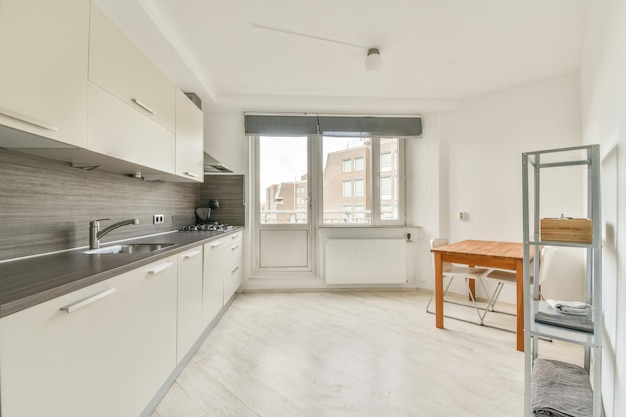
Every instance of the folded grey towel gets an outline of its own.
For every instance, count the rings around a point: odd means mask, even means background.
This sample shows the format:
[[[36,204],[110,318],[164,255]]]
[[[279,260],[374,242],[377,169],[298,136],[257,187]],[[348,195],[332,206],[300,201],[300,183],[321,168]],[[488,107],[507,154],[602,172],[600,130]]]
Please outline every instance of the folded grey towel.
[[[578,315],[569,315],[557,313],[550,314],[550,313],[540,311],[535,314],[535,322],[542,323],[560,327],[583,331],[589,333],[594,333],[594,324],[592,320],[587,317]]]
[[[533,369],[531,394],[532,402],[532,410],[536,416],[562,417],[592,417],[593,411],[593,394],[588,375],[584,369],[576,365],[559,361],[537,358],[534,362]]]
[[[560,312],[565,314],[580,315],[588,315],[591,311],[591,305],[584,303],[576,301],[563,301],[547,299],[546,301],[551,307]]]

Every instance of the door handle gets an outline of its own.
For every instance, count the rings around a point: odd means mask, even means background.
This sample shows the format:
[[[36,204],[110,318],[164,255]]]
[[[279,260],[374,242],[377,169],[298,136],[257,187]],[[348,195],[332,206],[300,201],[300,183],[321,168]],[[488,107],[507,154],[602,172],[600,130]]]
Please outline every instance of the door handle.
[[[153,114],[154,116],[155,112],[152,109],[138,99],[134,98],[130,99],[137,105],[145,110],[151,114]]]
[[[164,262],[164,263],[157,265],[151,269],[147,271],[148,273],[153,274],[155,275],[168,269],[172,266],[175,265],[171,262]]]
[[[115,292],[117,288],[113,287],[114,288],[109,288],[102,291],[98,293],[75,302],[67,305],[60,308],[59,310],[69,314],[79,309],[97,301]]]

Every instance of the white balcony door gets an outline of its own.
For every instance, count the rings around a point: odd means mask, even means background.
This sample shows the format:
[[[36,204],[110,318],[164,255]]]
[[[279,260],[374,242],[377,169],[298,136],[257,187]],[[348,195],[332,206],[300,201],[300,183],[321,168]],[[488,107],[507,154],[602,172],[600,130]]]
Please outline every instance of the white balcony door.
[[[309,154],[311,145],[308,136],[292,137],[276,137],[258,136],[253,139],[256,159],[256,240],[256,271],[298,271],[307,272],[312,271],[312,196]]]

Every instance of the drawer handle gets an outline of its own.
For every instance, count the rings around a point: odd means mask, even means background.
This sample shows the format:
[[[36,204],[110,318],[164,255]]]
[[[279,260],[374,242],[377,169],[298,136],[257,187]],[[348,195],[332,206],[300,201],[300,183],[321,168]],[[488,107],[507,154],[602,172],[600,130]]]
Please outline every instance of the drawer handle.
[[[195,251],[189,252],[183,255],[184,259],[189,259],[193,258],[199,254],[201,252],[197,250]]]
[[[185,171],[184,174],[186,175],[194,178],[198,176],[195,173],[187,171]]]
[[[160,264],[149,270],[147,272],[155,275],[168,269],[174,265],[174,263],[170,262],[166,262],[161,264]]]
[[[233,251],[239,248],[239,245],[235,245],[237,246],[234,246],[230,249]]]
[[[239,235],[238,234],[233,236],[232,235],[231,240],[233,240],[239,238]]]
[[[117,288],[113,287],[114,288],[109,288],[102,291],[94,295],[87,297],[83,299],[67,305],[60,308],[60,310],[68,314],[103,298],[115,292]]]
[[[215,248],[223,244],[221,243],[223,242],[218,242],[210,245],[211,248]]]
[[[239,266],[235,266],[231,271],[231,273],[235,273],[239,268]]]
[[[155,112],[152,109],[140,101],[140,100],[133,98],[132,101],[140,107],[142,108],[151,114],[153,114],[154,116]]]
[[[0,114],[4,115],[8,117],[28,124],[48,130],[57,132],[58,128],[49,124],[15,113],[2,109],[0,109]]]

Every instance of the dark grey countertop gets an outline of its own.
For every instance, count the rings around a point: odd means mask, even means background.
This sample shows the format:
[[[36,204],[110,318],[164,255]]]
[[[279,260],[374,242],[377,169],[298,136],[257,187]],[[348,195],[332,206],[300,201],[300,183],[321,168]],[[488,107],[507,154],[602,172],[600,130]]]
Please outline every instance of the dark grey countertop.
[[[237,227],[226,232],[217,232],[213,231],[175,232],[127,240],[122,243],[173,243],[173,245],[154,252],[140,253],[95,255],[85,254],[86,248],[33,257],[0,263],[0,318],[85,287],[191,248],[226,235],[240,231],[244,227]]]

